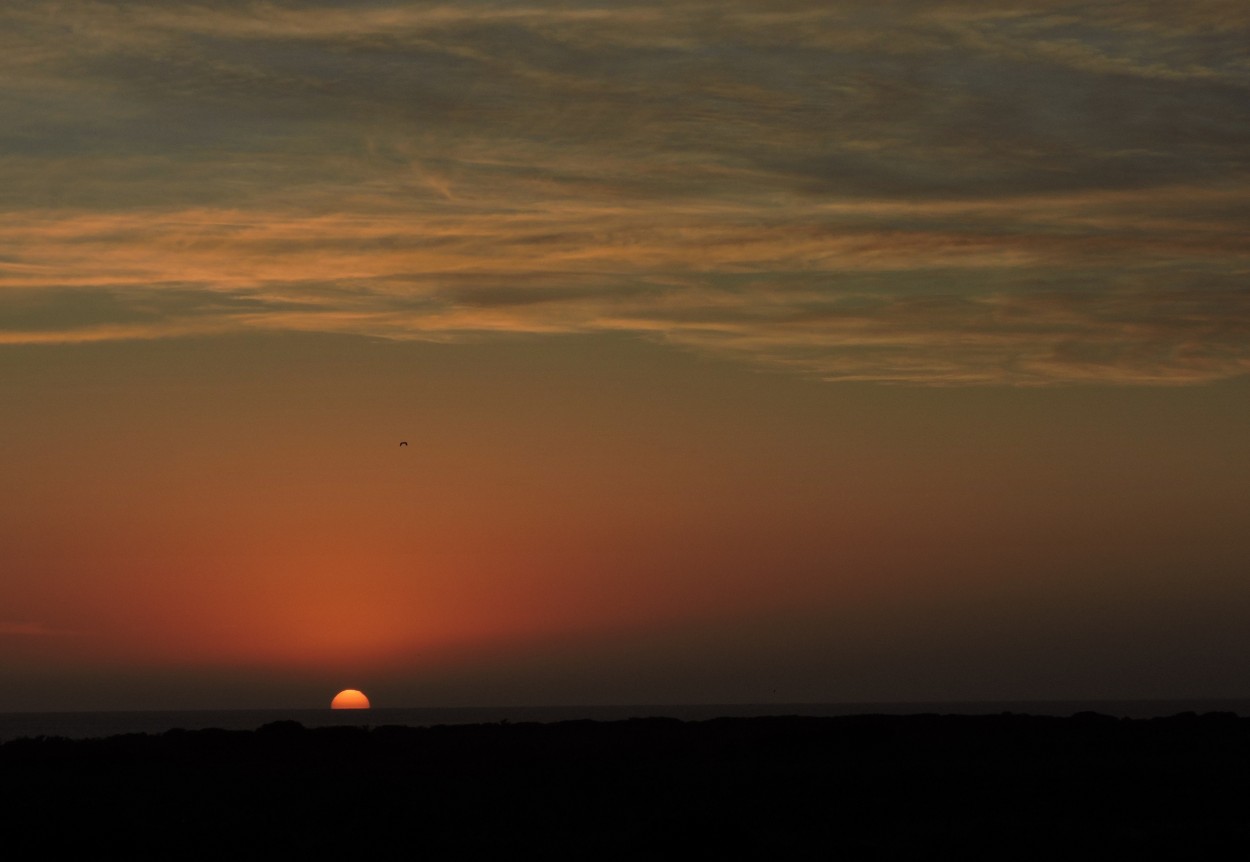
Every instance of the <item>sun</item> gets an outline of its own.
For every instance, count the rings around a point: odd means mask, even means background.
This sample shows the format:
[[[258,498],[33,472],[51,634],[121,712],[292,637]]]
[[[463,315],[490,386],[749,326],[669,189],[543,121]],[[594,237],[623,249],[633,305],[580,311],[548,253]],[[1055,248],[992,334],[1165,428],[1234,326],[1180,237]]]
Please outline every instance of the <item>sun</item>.
[[[369,709],[370,705],[369,698],[358,690],[352,689],[345,689],[337,694],[333,699],[331,704],[331,708],[336,710],[341,709]]]

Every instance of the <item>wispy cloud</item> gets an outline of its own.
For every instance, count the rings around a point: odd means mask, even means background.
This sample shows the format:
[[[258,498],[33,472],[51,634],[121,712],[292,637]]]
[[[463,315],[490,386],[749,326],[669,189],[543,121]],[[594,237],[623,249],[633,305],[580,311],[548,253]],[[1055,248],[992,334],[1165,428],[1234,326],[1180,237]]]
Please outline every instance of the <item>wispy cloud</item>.
[[[1238,3],[1210,2],[1079,7],[1066,3],[791,3],[769,12],[752,3],[581,4],[483,2],[122,4],[14,2],[0,14],[0,302],[0,344],[30,344],[288,329],[447,340],[495,332],[574,333],[618,331],[828,378],[940,384],[1185,383],[1247,373],[1250,248],[1250,66],[1244,51],[1250,17]]]

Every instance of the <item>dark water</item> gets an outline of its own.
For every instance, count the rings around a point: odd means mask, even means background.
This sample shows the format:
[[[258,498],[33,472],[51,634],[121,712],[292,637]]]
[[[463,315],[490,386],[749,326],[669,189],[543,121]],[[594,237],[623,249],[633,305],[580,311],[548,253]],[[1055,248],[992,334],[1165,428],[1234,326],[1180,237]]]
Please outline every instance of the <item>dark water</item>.
[[[1230,712],[1250,717],[1250,700],[1211,699],[1207,700],[1035,701],[993,702],[676,705],[373,708],[369,710],[289,709],[107,712],[34,712],[0,713],[0,742],[23,737],[54,736],[73,738],[95,738],[127,733],[159,733],[176,728],[190,730],[217,728],[232,730],[253,730],[269,722],[294,719],[308,728],[345,725],[376,727],[385,725],[422,726],[502,722],[550,722],[584,719],[608,721],[647,717],[670,717],[691,722],[722,717],[778,716],[783,715],[826,716],[877,714],[904,715],[926,713],[975,715],[1009,713],[1065,717],[1084,710],[1126,718],[1166,717],[1183,712]]]

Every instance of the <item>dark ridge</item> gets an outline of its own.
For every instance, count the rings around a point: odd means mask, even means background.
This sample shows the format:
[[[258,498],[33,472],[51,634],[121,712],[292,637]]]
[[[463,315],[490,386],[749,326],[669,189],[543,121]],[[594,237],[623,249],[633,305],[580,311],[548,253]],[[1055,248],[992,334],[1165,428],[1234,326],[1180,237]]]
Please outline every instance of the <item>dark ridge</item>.
[[[183,730],[83,740],[24,738],[0,744],[0,788],[6,847],[17,858],[54,853],[249,857],[329,852],[458,858],[485,853],[586,859],[729,858],[933,859],[957,856],[1065,859],[1129,855],[1133,859],[1201,858],[1250,846],[1250,720],[1225,712],[1144,720],[1083,713],[1065,719],[1014,714],[740,718],[687,722],[670,719],[462,725],[305,728],[294,720],[265,724],[255,731]]]

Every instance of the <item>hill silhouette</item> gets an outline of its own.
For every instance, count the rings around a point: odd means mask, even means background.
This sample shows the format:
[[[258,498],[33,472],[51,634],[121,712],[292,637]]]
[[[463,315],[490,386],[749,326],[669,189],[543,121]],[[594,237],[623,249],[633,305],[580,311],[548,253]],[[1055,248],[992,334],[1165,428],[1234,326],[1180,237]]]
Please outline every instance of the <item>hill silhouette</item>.
[[[1087,713],[1063,719],[1011,714],[752,718],[686,722],[670,719],[368,728],[349,726],[308,729],[295,722],[275,722],[251,731],[183,730],[85,740],[28,737],[0,745],[0,807],[6,827],[5,849],[32,853],[290,856],[306,852],[448,857],[483,854],[620,859],[692,858],[714,854],[742,858],[927,859],[958,855],[1009,858],[1201,858],[1250,845],[1250,719],[1217,713],[1134,721]]]

